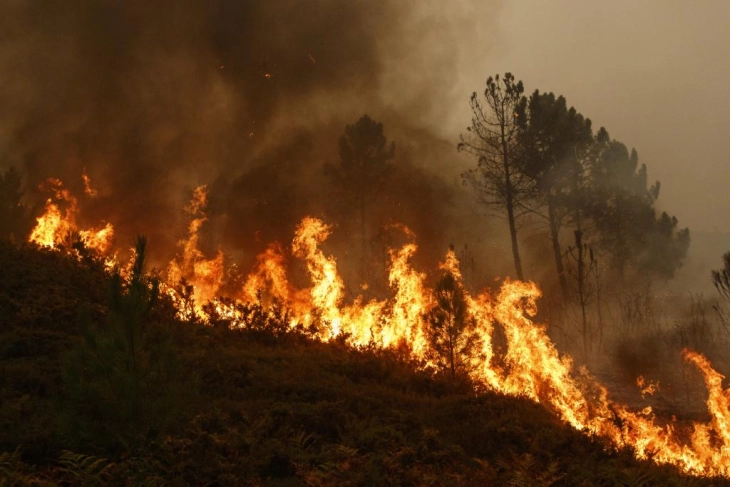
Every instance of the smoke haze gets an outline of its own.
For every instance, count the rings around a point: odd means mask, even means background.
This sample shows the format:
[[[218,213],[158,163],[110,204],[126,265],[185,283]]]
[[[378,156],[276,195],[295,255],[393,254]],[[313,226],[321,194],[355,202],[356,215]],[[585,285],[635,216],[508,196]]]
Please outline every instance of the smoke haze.
[[[527,92],[537,89],[565,95],[569,104],[629,146],[636,147],[653,180],[662,180],[659,208],[675,215],[693,231],[693,248],[699,234],[730,232],[726,206],[723,128],[728,125],[725,61],[730,50],[723,23],[730,11],[725,2],[613,2],[609,9],[573,0],[541,4],[514,2],[360,1],[139,1],[114,2],[83,0],[72,2],[2,2],[0,33],[0,164],[25,169],[27,196],[41,202],[36,185],[49,176],[61,177],[78,195],[82,192],[81,174],[85,168],[100,196],[80,203],[90,223],[113,222],[123,245],[139,232],[150,234],[155,247],[169,253],[184,231],[183,208],[193,186],[210,184],[211,214],[206,230],[228,247],[250,255],[272,239],[288,240],[296,221],[305,213],[324,214],[330,183],[322,173],[322,164],[337,159],[337,138],[364,113],[384,123],[386,137],[397,144],[397,163],[419,174],[409,196],[434,195],[430,202],[403,211],[411,221],[426,220],[417,231],[430,241],[434,255],[450,242],[482,244],[492,273],[505,275],[510,269],[500,218],[474,226],[476,208],[459,185],[459,174],[474,162],[453,150],[459,134],[469,124],[469,93],[482,90],[486,76],[509,70],[525,82]],[[719,264],[720,248],[705,252]],[[701,281],[706,271],[693,271]]]
[[[730,123],[730,92],[726,89],[730,76],[727,60],[730,55],[730,38],[727,34],[727,19],[730,15],[730,3],[721,1],[693,2],[650,0],[638,2],[622,0],[604,4],[574,0],[560,0],[553,2],[506,2],[499,16],[498,44],[490,52],[488,73],[510,70],[525,82],[527,92],[538,89],[564,95],[569,104],[594,121],[594,127],[605,126],[613,137],[637,149],[642,163],[647,163],[650,181],[660,180],[663,186],[657,207],[678,217],[681,226],[688,226],[693,234],[689,257],[677,280],[682,281],[695,290],[703,289],[712,294],[708,270],[721,266],[721,254],[730,250],[730,214],[725,210],[730,203],[726,188],[729,178],[725,132]]]

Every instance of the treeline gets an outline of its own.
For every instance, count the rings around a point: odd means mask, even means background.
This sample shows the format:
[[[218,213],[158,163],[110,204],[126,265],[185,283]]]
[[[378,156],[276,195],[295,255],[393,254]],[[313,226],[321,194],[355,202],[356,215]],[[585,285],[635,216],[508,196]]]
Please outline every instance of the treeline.
[[[463,174],[463,178],[474,190],[480,201],[507,214],[515,272],[520,279],[527,278],[523,269],[519,232],[525,222],[544,221],[549,237],[549,248],[563,298],[581,293],[590,269],[597,269],[596,260],[602,260],[606,278],[622,283],[629,278],[649,282],[656,279],[670,279],[682,264],[690,243],[689,229],[679,229],[677,219],[665,212],[659,213],[655,206],[660,190],[660,182],[649,185],[646,164],[640,164],[637,151],[612,138],[603,126],[595,134],[590,120],[568,105],[565,97],[536,90],[529,97],[525,95],[523,83],[509,73],[488,78],[483,98],[474,93],[471,98],[472,121],[457,148],[476,156],[477,166]]]

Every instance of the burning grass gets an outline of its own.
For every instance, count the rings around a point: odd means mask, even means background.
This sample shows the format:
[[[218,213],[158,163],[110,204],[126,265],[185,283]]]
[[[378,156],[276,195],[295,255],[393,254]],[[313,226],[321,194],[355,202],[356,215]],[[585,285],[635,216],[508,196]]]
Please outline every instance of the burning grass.
[[[295,231],[290,253],[276,244],[263,254],[238,295],[225,299],[217,298],[223,282],[225,260],[222,251],[210,260],[199,250],[198,233],[205,220],[206,188],[195,189],[193,200],[187,209],[190,219],[187,237],[180,242],[180,252],[170,265],[162,289],[176,309],[177,319],[190,322],[221,325],[229,329],[249,328],[252,321],[267,319],[277,323],[282,333],[294,332],[306,335],[316,341],[341,343],[355,349],[402,353],[422,371],[438,370],[438,366],[429,357],[428,327],[424,317],[435,305],[432,291],[426,286],[424,274],[413,269],[409,261],[418,248],[411,240],[398,249],[391,249],[389,278],[392,294],[390,298],[365,302],[360,297],[345,303],[343,281],[338,272],[336,258],[324,253],[321,246],[333,229],[317,218],[305,217]],[[609,392],[585,370],[575,370],[571,357],[560,353],[548,335],[544,326],[534,322],[540,291],[534,283],[506,279],[496,293],[464,294],[469,317],[474,323],[478,352],[466,357],[463,375],[476,389],[529,399],[544,406],[566,423],[589,438],[600,438],[615,449],[631,451],[637,459],[675,466],[685,473],[705,477],[730,476],[730,391],[723,389],[722,377],[702,354],[687,350],[683,352],[685,360],[698,368],[709,391],[708,408],[710,420],[685,426],[676,422],[658,421],[649,407],[637,412],[611,399]],[[54,248],[58,246],[56,234],[62,228],[73,229],[74,200],[58,183],[55,198],[68,202],[69,208],[64,216],[52,202],[31,236],[31,241]],[[302,259],[312,284],[307,288],[296,289],[287,277],[286,263],[289,258]],[[442,270],[460,280],[459,262],[454,253],[449,250],[441,266]],[[54,228],[51,244],[39,239],[40,228],[55,215],[62,219]],[[497,331],[505,338],[505,350],[496,353],[493,346],[493,336]],[[277,303],[286,311],[280,314],[261,304],[262,300]],[[95,248],[95,252],[103,256],[105,248]],[[257,303],[244,302],[255,295]],[[529,464],[528,458],[515,460]]]

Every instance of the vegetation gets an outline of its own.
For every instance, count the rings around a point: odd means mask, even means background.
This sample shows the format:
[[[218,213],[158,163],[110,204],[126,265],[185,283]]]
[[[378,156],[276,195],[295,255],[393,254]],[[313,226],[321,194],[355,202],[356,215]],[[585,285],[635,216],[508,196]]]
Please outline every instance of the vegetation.
[[[516,275],[517,279],[524,279],[517,235],[517,222],[520,210],[528,196],[529,183],[523,170],[519,168],[517,131],[518,127],[517,115],[526,101],[523,95],[524,88],[521,81],[515,81],[513,74],[507,73],[502,79],[498,76],[488,78],[484,96],[485,102],[481,103],[475,91],[471,98],[472,120],[466,135],[462,135],[458,148],[474,155],[477,159],[477,168],[467,171],[463,176],[464,180],[474,188],[481,202],[486,205],[504,208],[507,214]]]
[[[111,292],[108,314],[102,324],[94,323],[86,311],[80,319],[82,327],[81,337],[64,357],[61,370],[63,393],[60,404],[59,426],[61,434],[75,447],[97,448],[113,454],[132,449],[165,433],[175,424],[181,406],[193,400],[194,379],[183,377],[177,355],[171,342],[172,335],[166,324],[152,314],[159,297],[158,282],[145,274],[146,240],[141,236],[136,244],[130,275],[123,279],[117,269],[110,278]]]
[[[724,265],[722,269],[712,271],[712,280],[718,292],[725,300],[730,300],[730,252],[728,252],[723,255],[723,261]]]
[[[614,451],[596,438],[589,438],[559,422],[545,408],[524,399],[503,397],[487,391],[475,393],[470,384],[420,370],[396,352],[350,349],[339,343],[323,344],[280,326],[285,313],[258,313],[253,306],[247,326],[238,330],[180,323],[143,270],[144,248],[138,244],[137,265],[127,283],[105,273],[101,267],[58,252],[0,243],[0,305],[4,318],[0,335],[1,367],[0,483],[10,485],[212,485],[688,485],[690,481],[672,469],[634,460],[630,451]],[[458,315],[458,297],[446,276],[440,285],[454,316]],[[130,417],[130,410],[149,414],[156,422]],[[111,396],[103,382],[126,386]],[[194,391],[185,398],[176,383]],[[87,310],[80,319],[75,311],[80,307]],[[129,419],[129,432],[120,427]]]
[[[23,194],[21,177],[16,168],[12,166],[0,175],[0,238],[15,240],[23,240],[30,228],[29,216],[28,211],[22,200]]]
[[[572,219],[577,232],[583,232],[583,209],[586,198],[585,175],[582,165],[588,153],[592,138],[591,121],[585,118],[573,108],[568,109],[565,97],[557,97],[552,93],[540,93],[537,89],[526,102],[520,104],[517,116],[519,147],[519,168],[531,181],[532,208],[540,210],[533,213],[547,220],[553,257],[561,290],[564,298],[568,298],[568,285],[563,264],[563,252],[560,240],[560,231],[566,219]]]
[[[346,126],[344,134],[339,138],[339,159],[337,164],[327,164],[324,168],[340,192],[338,200],[343,208],[357,224],[357,232],[360,249],[360,260],[359,279],[365,283],[366,272],[368,231],[368,213],[378,195],[378,190],[382,188],[384,181],[393,171],[392,159],[395,155],[395,143],[388,143],[383,131],[383,125],[364,114],[355,124]]]
[[[690,243],[689,229],[679,229],[677,219],[664,212],[658,215],[654,204],[659,196],[659,181],[648,187],[647,166],[639,163],[638,152],[609,137],[607,130],[601,127],[594,136],[590,120],[568,106],[565,97],[536,91],[528,98],[523,96],[523,84],[508,73],[500,80],[499,76],[488,78],[484,105],[474,93],[471,99],[473,116],[471,125],[457,147],[478,157],[477,167],[464,173],[464,179],[472,185],[480,201],[503,208],[507,215],[517,276],[522,279],[521,262],[518,249],[516,220],[531,217],[546,221],[558,280],[565,301],[571,296],[564,266],[565,247],[563,241],[564,230],[571,230],[568,241],[572,241],[574,232],[580,232],[581,240],[603,256],[615,271],[613,277],[624,284],[629,277],[645,284],[657,279],[669,279],[682,264]]]
[[[438,282],[435,289],[435,305],[425,316],[429,344],[432,350],[431,357],[440,370],[447,372],[453,381],[457,375],[468,371],[468,365],[475,352],[477,340],[473,318],[469,318],[463,286],[451,272],[447,272]]]

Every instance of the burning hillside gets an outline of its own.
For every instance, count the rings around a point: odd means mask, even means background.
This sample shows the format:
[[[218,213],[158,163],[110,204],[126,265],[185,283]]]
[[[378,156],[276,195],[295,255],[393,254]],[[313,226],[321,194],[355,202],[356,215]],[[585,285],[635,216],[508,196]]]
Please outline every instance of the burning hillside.
[[[220,297],[228,258],[220,250],[210,259],[199,249],[198,236],[206,220],[207,187],[197,187],[186,210],[189,217],[188,233],[179,243],[177,256],[169,262],[161,287],[177,304],[179,318],[210,325],[214,318],[232,328],[246,325],[242,307],[251,302],[276,303],[289,311],[288,327],[306,330],[316,341],[344,340],[349,346],[404,349],[425,368],[438,368],[444,357],[439,351],[438,332],[446,332],[451,345],[445,358],[453,373],[457,367],[469,375],[475,384],[507,395],[524,396],[543,404],[578,431],[606,438],[617,447],[631,447],[638,458],[674,465],[686,473],[702,476],[730,476],[730,391],[723,389],[722,377],[703,355],[686,349],[683,358],[701,372],[709,393],[707,406],[711,421],[688,424],[656,418],[649,406],[638,412],[611,400],[610,393],[583,369],[576,371],[570,357],[559,352],[547,334],[545,326],[533,322],[541,292],[534,283],[506,279],[495,294],[485,291],[472,297],[463,285],[457,257],[450,249],[439,268],[446,277],[434,290],[427,287],[425,275],[412,267],[411,260],[417,249],[413,233],[402,227],[407,243],[388,252],[390,297],[382,300],[346,299],[336,259],[320,248],[334,229],[317,218],[306,217],[298,224],[289,248],[273,242],[256,260],[256,265],[236,294]],[[80,230],[76,225],[77,200],[56,179],[46,182],[52,194],[29,239],[37,244],[56,249],[76,234],[80,246],[104,259],[112,259],[105,236],[112,236],[111,225],[98,230]],[[290,259],[304,261],[311,286],[297,289],[288,277]],[[506,338],[505,349],[494,349],[493,338],[497,330]],[[469,350],[454,344],[468,336]]]
[[[635,149],[614,138],[552,91],[529,90],[511,72],[490,77],[469,97],[483,79],[488,49],[498,48],[501,1],[302,0],[65,2],[50,0],[41,4],[16,1],[0,5],[0,67],[0,243],[52,262],[55,258],[95,273],[84,288],[97,300],[69,299],[77,318],[61,349],[82,335],[75,368],[54,355],[60,393],[76,399],[80,422],[68,430],[104,428],[104,413],[119,413],[117,424],[141,420],[141,427],[116,430],[106,445],[132,447],[164,430],[143,422],[147,406],[167,420],[155,359],[175,370],[167,328],[241,336],[257,326],[273,337],[293,336],[310,346],[400,357],[428,380],[468,384],[468,394],[526,398],[554,414],[576,437],[604,442],[610,449],[701,477],[730,476],[730,390],[724,390],[722,353],[705,345],[721,336],[730,345],[730,316],[718,313],[723,335],[711,333],[700,318],[689,333],[672,315],[669,326],[643,326],[650,297],[661,293],[687,259],[691,233],[659,202],[660,186]],[[683,367],[684,391],[661,376],[662,386],[691,403],[687,377],[703,377],[708,396],[704,413],[674,418],[669,410],[632,402],[593,369],[592,356],[610,360],[616,349],[632,392],[648,396],[657,390],[658,375],[631,365],[636,354],[648,355],[639,334],[656,350],[669,351]],[[295,464],[281,450],[293,444],[305,451],[313,441],[303,429],[285,433],[261,479],[284,464],[287,476],[311,479],[330,466]],[[31,306],[10,292],[0,303],[19,317],[21,333],[30,334],[56,302],[66,302],[62,285],[55,281],[47,300]],[[269,425],[235,414],[253,435],[233,442],[255,451],[253,437],[278,428],[285,409],[273,405]],[[125,365],[102,370],[97,404],[84,373],[105,367],[104,348]],[[328,452],[354,459],[357,441],[342,446],[333,439]],[[154,380],[139,387],[138,347],[145,348],[142,363]],[[20,380],[13,409],[25,414],[25,384]],[[218,385],[218,362],[212,361],[205,380]],[[15,278],[33,294],[36,275]],[[145,343],[142,323],[160,325]],[[392,456],[408,463],[413,451],[406,448]],[[113,288],[110,304],[96,298],[108,287]],[[124,388],[105,379],[119,372]],[[17,347],[22,358],[28,349],[24,338]],[[644,362],[661,362],[658,352]],[[253,378],[241,371],[241,384]]]

